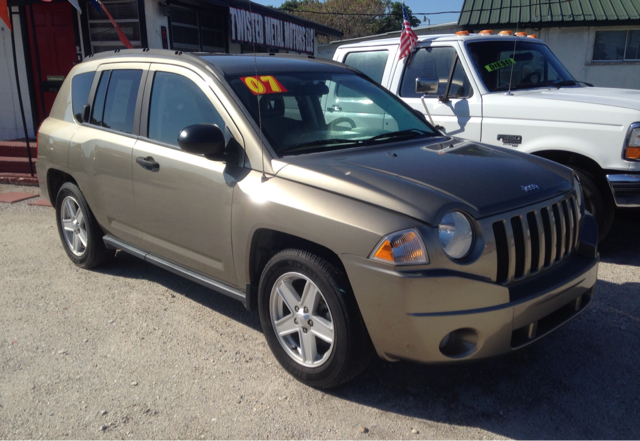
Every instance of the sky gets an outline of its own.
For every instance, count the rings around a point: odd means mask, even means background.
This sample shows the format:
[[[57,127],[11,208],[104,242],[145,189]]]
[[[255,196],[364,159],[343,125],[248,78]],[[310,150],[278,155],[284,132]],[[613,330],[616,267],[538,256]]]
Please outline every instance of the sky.
[[[416,13],[430,13],[444,11],[460,11],[465,0],[405,0],[405,4],[411,9],[412,13],[418,17],[422,21],[424,16]],[[427,20],[422,24],[426,25],[430,22],[431,25],[450,22],[457,22],[459,13],[451,14],[427,15]],[[264,5],[278,7],[285,1],[283,0],[252,0],[255,2]]]

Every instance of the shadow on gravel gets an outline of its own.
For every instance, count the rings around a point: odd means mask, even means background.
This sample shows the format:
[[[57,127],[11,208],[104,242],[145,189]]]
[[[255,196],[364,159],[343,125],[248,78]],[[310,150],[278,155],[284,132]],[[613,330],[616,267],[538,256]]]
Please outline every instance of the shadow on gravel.
[[[389,363],[377,359],[360,377],[334,390],[324,391],[336,397],[385,411],[423,420],[483,429],[505,437],[520,439],[636,439],[640,433],[640,353],[637,349],[640,338],[640,283],[617,284],[599,280],[590,308],[559,330],[526,348],[504,357],[457,365],[421,365],[407,362]],[[248,313],[240,303],[124,253],[119,252],[113,264],[99,270],[103,273],[125,278],[142,278],[159,284],[255,330],[261,332],[257,313]],[[640,210],[629,210],[618,215],[609,237],[601,247],[601,258],[603,262],[640,267]]]
[[[258,314],[248,312],[242,303],[238,301],[204,287],[182,277],[155,266],[138,258],[122,252],[118,252],[113,262],[94,271],[114,276],[135,279],[144,279],[161,285],[173,292],[196,302],[220,314],[224,315],[257,331],[262,332]]]
[[[615,221],[609,234],[600,246],[601,262],[625,265],[640,266],[640,209],[617,210]]]

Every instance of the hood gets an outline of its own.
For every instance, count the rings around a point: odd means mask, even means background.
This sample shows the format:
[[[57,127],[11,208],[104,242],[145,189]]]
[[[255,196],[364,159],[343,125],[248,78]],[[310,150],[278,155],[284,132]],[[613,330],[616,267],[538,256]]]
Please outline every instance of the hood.
[[[569,122],[583,124],[607,125],[619,128],[622,134],[624,128],[632,122],[640,121],[640,91],[636,90],[590,87],[565,87],[558,89],[538,89],[513,91],[511,96],[503,93],[492,93],[483,95],[483,118],[534,120],[538,121]]]
[[[538,89],[538,98],[548,100],[558,100],[601,105],[626,108],[640,111],[640,90],[593,87],[567,87],[558,89]]]
[[[540,158],[508,150],[451,138],[439,138],[435,140],[409,141],[385,146],[356,148],[342,151],[282,158],[286,164],[278,173],[279,177],[323,189],[407,215],[431,225],[437,225],[445,213],[452,209],[460,209],[479,219],[538,202],[568,191],[572,188],[572,173],[570,169]],[[523,188],[534,184],[538,188],[527,191]]]

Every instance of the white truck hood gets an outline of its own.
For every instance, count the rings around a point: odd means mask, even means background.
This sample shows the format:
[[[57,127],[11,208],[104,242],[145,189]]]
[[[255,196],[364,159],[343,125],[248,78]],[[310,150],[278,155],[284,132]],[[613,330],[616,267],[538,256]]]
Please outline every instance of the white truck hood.
[[[540,89],[512,91],[511,95],[501,92],[496,92],[483,95],[483,118],[494,119],[496,123],[504,123],[509,120],[528,121],[545,121],[552,125],[571,123],[577,123],[581,125],[608,126],[617,133],[616,138],[620,137],[620,145],[629,124],[640,120],[640,91],[622,89],[587,87],[569,87],[557,89]]]
[[[571,88],[549,89],[539,89],[529,92],[531,97],[548,100],[560,100],[616,107],[621,107],[640,111],[640,90],[594,87],[569,87]]]

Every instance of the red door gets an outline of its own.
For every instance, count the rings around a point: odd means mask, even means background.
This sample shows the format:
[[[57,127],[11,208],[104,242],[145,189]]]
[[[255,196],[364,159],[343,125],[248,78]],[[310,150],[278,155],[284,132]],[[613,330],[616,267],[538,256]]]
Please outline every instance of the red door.
[[[76,19],[76,12],[69,2],[59,3],[39,3],[28,6],[26,11],[35,90],[38,113],[41,121],[48,116],[58,91],[63,80],[77,61],[76,39],[73,20]],[[30,7],[33,12],[33,24],[31,18]],[[34,42],[34,27],[36,40]]]

